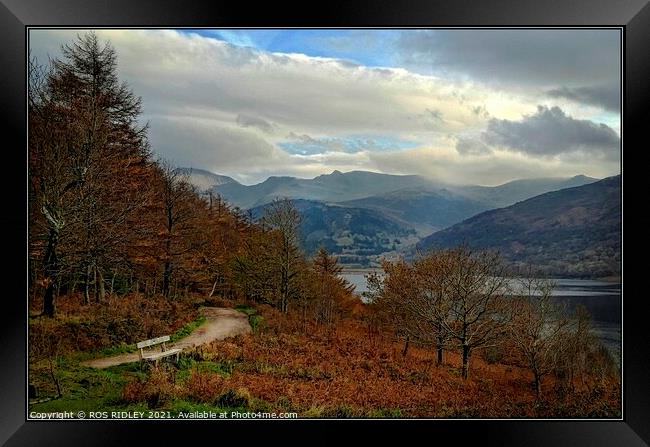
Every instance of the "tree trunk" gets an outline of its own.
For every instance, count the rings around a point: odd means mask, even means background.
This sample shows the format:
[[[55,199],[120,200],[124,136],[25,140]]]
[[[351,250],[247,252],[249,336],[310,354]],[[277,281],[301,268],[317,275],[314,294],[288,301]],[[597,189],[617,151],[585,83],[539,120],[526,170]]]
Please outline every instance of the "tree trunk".
[[[105,291],[104,279],[103,274],[101,269],[97,269],[97,278],[99,289],[99,295],[98,297],[100,302],[104,302],[106,294]]]
[[[208,297],[212,297],[213,296],[216,289],[219,278],[218,276],[214,281],[212,289]]]
[[[74,294],[76,291],[76,287],[78,282],[78,278],[76,274],[73,277],[73,282],[70,291],[70,293]]]
[[[437,340],[437,365],[441,365],[443,362],[443,354],[444,340],[442,324],[438,321],[437,330],[438,337]]]
[[[93,278],[94,292],[95,302],[98,303],[100,302],[99,290],[98,283],[98,270],[96,266],[97,265],[93,265]]]
[[[52,281],[47,284],[45,291],[43,307],[43,313],[49,317],[54,317],[56,312],[55,298],[54,291],[54,282]]]
[[[48,237],[48,244],[43,263],[44,267],[45,279],[44,277],[45,289],[43,303],[43,313],[49,317],[54,317],[56,312],[55,296],[54,289],[59,268],[57,252],[56,252],[58,244],[58,232],[55,228],[51,228]]]
[[[162,292],[163,296],[167,298],[170,296],[171,276],[172,269],[171,262],[167,261],[169,262],[165,262],[163,275]]]
[[[407,335],[405,340],[405,344],[402,352],[402,356],[405,357],[407,354],[409,347],[410,337],[411,336]]]
[[[541,398],[541,378],[539,374],[535,372],[534,373],[534,379],[535,389],[536,395],[538,399]]]
[[[112,297],[114,290],[115,273],[114,271],[111,279],[110,294]]]
[[[464,344],[463,343],[462,360],[462,375],[463,379],[467,379],[468,377],[469,369],[469,365],[470,347]]]
[[[49,369],[50,375],[54,384],[55,384],[57,391],[57,398],[61,398],[62,396],[62,392],[60,384],[60,382],[56,376],[54,370],[54,364],[52,360],[53,359],[48,359],[49,365]]]
[[[90,282],[91,268],[92,268],[89,264],[86,268],[86,270],[84,280],[84,304],[87,305],[90,303]]]

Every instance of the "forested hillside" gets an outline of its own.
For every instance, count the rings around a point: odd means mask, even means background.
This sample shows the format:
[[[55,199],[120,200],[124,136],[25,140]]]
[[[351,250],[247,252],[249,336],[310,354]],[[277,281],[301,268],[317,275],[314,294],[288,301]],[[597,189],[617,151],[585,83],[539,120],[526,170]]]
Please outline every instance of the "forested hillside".
[[[621,176],[615,176],[590,184],[547,193],[505,208],[487,211],[425,238],[417,247],[421,249],[454,247],[464,242],[475,249],[490,249],[499,250],[506,260],[514,264],[532,264],[549,274],[582,277],[621,275]]]

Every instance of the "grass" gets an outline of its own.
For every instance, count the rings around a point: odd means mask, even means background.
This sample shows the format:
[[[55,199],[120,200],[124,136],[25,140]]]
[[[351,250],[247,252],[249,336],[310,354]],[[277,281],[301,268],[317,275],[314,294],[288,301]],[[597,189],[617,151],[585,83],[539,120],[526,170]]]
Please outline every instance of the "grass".
[[[218,374],[223,377],[228,377],[232,374],[234,367],[233,362],[224,362],[204,361],[206,360],[199,361],[187,356],[182,355],[179,360],[178,365],[179,370],[177,376],[182,382],[188,378],[192,371],[205,372]]]
[[[89,352],[77,352],[57,358],[55,362],[55,375],[62,389],[62,397],[30,405],[30,411],[48,412],[69,411],[140,411],[143,405],[146,410],[146,403],[134,404],[127,404],[122,401],[121,393],[124,386],[130,380],[147,378],[147,374],[138,361],[102,369],[98,369],[82,366],[81,362],[92,359],[136,352],[136,344],[123,344]],[[30,380],[38,383],[41,393],[51,397],[56,395],[55,387],[46,364],[31,366],[32,376]],[[181,378],[193,367],[226,375],[232,371],[232,366],[222,365],[212,362],[195,362],[186,364],[179,372]],[[195,320],[185,325],[169,337],[171,342],[177,341],[189,335],[206,321],[205,317],[201,316]]]
[[[146,416],[149,409],[147,402],[139,402],[131,403],[124,401],[122,394],[124,387],[130,382],[147,380],[151,372],[143,370],[139,363],[128,363],[104,369],[97,369],[83,366],[73,357],[60,357],[55,363],[55,374],[61,386],[63,396],[45,402],[29,404],[29,412],[79,412],[118,411],[144,411]],[[169,411],[172,417],[178,417],[179,412],[189,413],[207,411],[218,412],[247,411],[250,396],[241,397],[237,392],[228,389],[213,405],[195,402],[181,398],[176,398],[158,410]],[[226,362],[196,361],[188,357],[183,357],[174,370],[177,384],[181,387],[193,371],[206,372],[228,377],[232,371],[232,366]],[[45,385],[52,381],[46,368],[32,368],[32,380],[40,384],[39,390],[46,391]],[[54,396],[54,385],[49,383],[49,394]]]
[[[72,358],[59,358],[56,362],[55,374],[61,386],[63,396],[44,402],[30,405],[30,411],[47,412],[70,411],[104,411],[119,410],[136,411],[138,405],[134,404],[124,405],[121,401],[121,395],[122,387],[130,380],[146,377],[146,373],[141,370],[139,363],[132,363],[120,365],[104,369],[96,369],[83,366],[76,360]],[[53,385],[47,372],[34,368],[33,379],[36,383]],[[41,386],[44,391],[48,391],[48,388]],[[54,390],[50,389],[50,394]]]
[[[199,316],[197,319],[185,325],[180,329],[170,336],[170,342],[173,343],[179,340],[188,336],[195,330],[203,324],[205,323],[206,319],[204,316]]]
[[[247,304],[240,304],[235,307],[236,310],[245,314],[248,316],[249,323],[251,326],[253,333],[257,333],[262,328],[266,327],[266,323],[263,316],[258,313],[256,309],[251,306]]]

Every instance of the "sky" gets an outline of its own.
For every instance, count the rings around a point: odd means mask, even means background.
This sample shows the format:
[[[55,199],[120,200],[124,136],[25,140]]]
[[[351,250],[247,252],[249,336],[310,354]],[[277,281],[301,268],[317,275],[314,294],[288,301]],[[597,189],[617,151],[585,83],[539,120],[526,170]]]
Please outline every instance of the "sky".
[[[620,32],[612,29],[446,29],[227,29],[109,29],[95,30],[101,40],[110,42],[117,52],[119,75],[143,100],[143,122],[150,122],[149,138],[154,154],[179,166],[198,168],[229,176],[245,184],[259,183],[274,174],[310,178],[335,171],[363,170],[393,174],[417,174],[447,183],[497,185],[514,179],[584,175],[600,178],[620,173]],[[84,30],[32,29],[29,35],[30,53],[42,63],[61,54],[61,45],[72,42]]]

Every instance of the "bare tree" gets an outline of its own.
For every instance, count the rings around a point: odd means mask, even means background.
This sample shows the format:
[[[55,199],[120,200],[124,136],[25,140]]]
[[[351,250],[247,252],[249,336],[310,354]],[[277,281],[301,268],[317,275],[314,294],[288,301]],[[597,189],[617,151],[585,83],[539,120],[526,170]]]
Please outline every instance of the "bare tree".
[[[467,246],[446,251],[445,256],[449,264],[445,270],[448,277],[447,286],[449,301],[449,318],[440,319],[443,328],[451,338],[459,344],[462,352],[462,376],[466,379],[469,373],[469,360],[473,350],[494,345],[505,335],[511,315],[510,303],[506,297],[509,283],[506,274],[506,270],[498,253],[486,252],[473,253]]]
[[[533,372],[536,395],[541,398],[542,390],[542,379],[553,372],[559,367],[561,359],[567,354],[569,346],[567,342],[569,338],[569,321],[563,308],[553,301],[552,294],[555,285],[552,281],[534,277],[534,273],[529,271],[526,276],[518,279],[518,292],[519,298],[512,298],[513,316],[509,330],[509,334],[512,341],[524,360],[526,365]]]
[[[414,272],[413,279],[418,290],[408,304],[414,318],[420,322],[420,330],[427,339],[432,339],[436,347],[438,364],[443,363],[443,353],[448,344],[449,334],[444,326],[450,320],[451,303],[449,282],[451,277],[450,273],[451,267],[449,251],[421,257],[414,262],[413,266]]]

